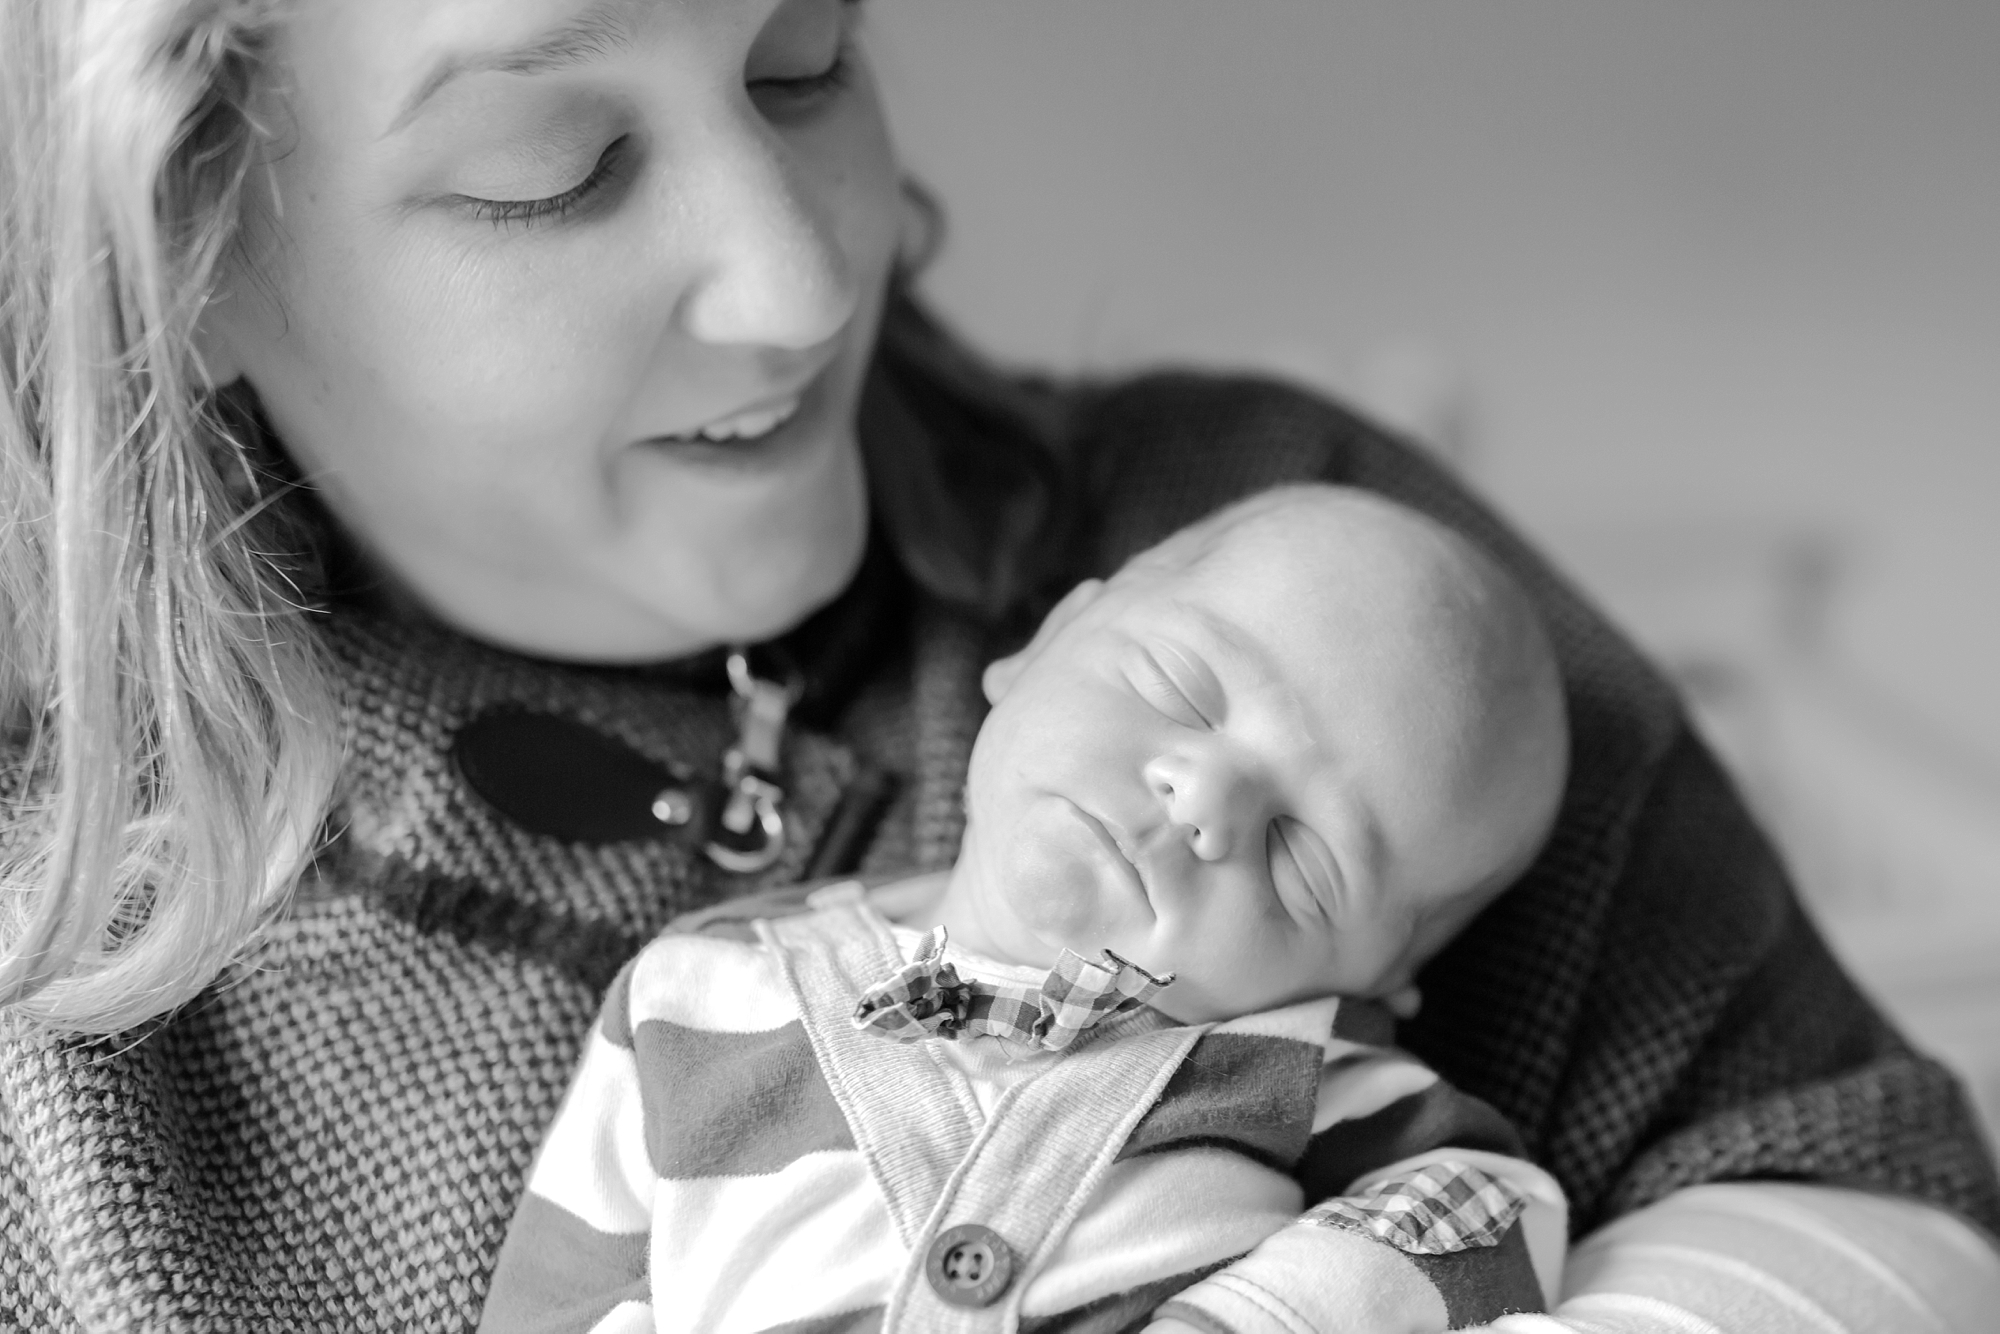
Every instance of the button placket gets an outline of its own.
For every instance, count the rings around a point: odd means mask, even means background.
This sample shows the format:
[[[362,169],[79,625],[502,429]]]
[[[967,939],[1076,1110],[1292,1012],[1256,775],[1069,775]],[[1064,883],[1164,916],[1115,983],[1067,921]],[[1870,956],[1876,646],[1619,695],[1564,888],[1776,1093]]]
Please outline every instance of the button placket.
[[[1205,1027],[1188,1027],[1123,1036],[1078,1050],[1004,1093],[942,1193],[927,1232],[915,1240],[911,1265],[889,1304],[883,1334],[1009,1334],[1018,1327],[1026,1287],[1047,1262],[1124,1144]]]

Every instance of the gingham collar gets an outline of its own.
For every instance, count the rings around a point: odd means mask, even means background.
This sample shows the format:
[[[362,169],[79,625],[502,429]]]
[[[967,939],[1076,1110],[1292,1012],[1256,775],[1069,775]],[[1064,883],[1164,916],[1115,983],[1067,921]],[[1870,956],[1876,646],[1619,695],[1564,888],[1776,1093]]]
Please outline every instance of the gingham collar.
[[[943,958],[948,932],[940,925],[923,936],[910,963],[864,991],[853,1019],[856,1028],[900,1041],[977,1036],[1000,1037],[1033,1049],[1061,1051],[1102,1020],[1142,1006],[1173,980],[1173,975],[1155,976],[1106,949],[1096,961],[1066,949],[1039,987],[961,978],[954,965]]]

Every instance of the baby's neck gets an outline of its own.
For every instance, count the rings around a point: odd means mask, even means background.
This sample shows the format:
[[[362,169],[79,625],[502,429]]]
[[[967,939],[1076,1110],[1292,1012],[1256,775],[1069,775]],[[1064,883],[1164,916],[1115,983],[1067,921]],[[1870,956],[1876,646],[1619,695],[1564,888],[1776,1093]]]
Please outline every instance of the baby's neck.
[[[937,871],[894,881],[872,888],[868,895],[869,906],[893,923],[917,930],[926,930],[935,925],[938,912],[947,893],[949,871]]]

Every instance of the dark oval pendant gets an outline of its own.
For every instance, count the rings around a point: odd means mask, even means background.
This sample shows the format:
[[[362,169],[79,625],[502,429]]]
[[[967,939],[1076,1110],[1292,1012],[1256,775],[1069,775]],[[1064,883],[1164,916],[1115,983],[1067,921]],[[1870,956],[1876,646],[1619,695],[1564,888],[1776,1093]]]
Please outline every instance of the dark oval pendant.
[[[467,786],[500,815],[529,832],[569,842],[596,844],[659,838],[702,840],[708,835],[713,800],[704,786],[643,755],[617,739],[573,718],[505,706],[474,717],[457,731],[449,754]]]

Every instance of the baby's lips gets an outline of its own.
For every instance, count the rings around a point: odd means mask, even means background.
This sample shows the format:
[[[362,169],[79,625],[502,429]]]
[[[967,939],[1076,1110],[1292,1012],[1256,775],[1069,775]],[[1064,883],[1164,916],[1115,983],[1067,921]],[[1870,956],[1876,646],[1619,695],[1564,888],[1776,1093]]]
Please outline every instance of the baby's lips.
[[[1129,889],[1143,898],[1149,899],[1146,877],[1133,859],[1126,840],[1107,822],[1073,801],[1066,801],[1065,805],[1089,838],[1097,860]]]

